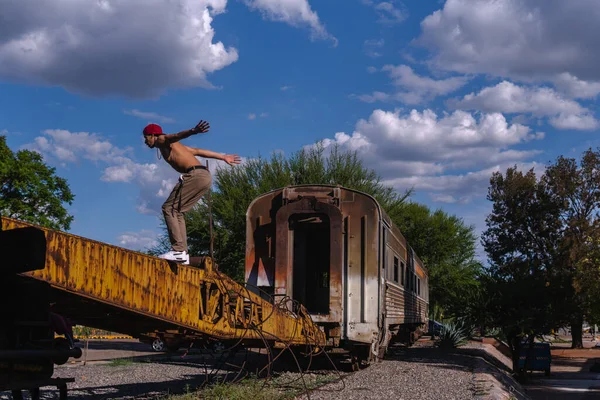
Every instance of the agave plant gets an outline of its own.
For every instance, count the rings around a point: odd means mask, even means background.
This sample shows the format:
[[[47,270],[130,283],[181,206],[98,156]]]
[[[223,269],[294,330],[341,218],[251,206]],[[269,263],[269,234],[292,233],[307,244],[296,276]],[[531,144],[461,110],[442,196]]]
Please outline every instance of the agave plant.
[[[466,344],[471,335],[472,328],[469,326],[459,321],[442,324],[444,325],[441,330],[439,339],[437,341],[437,346],[441,348],[456,348]]]

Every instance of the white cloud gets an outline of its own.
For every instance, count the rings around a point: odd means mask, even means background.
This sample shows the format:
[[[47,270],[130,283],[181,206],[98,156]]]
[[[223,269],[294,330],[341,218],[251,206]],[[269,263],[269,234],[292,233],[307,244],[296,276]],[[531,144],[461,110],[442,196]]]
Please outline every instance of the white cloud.
[[[226,67],[239,59],[236,48],[226,48],[222,42],[213,42],[215,33],[211,25],[214,16],[224,12],[228,0],[141,0],[119,1],[112,0],[78,1],[47,0],[41,8],[35,1],[2,1],[3,22],[0,27],[0,78],[20,82],[61,86],[70,91],[98,96],[121,95],[137,98],[155,97],[169,88],[188,87],[211,87],[206,75]]]
[[[283,86],[279,89],[282,91],[286,91],[289,90],[293,88],[293,86]]]
[[[152,112],[146,112],[135,109],[130,110],[124,110],[123,112],[127,115],[135,116],[136,117],[147,120],[150,122],[173,123],[175,120],[169,117],[163,116],[159,114]]]
[[[478,94],[472,93],[465,96],[462,100],[449,102],[453,107],[469,110],[480,110],[488,112],[517,113],[526,113],[538,117],[549,117],[551,125],[560,129],[595,129],[599,124],[589,110],[583,107],[577,102],[563,97],[551,88],[543,87],[534,88],[519,86],[504,80],[495,86],[482,89]]]
[[[158,234],[152,231],[148,230],[143,230],[139,232],[126,232],[118,236],[117,239],[119,246],[132,250],[139,251],[148,249],[153,247],[158,244]]]
[[[586,99],[591,99],[596,97],[600,92],[600,81],[591,82],[583,81],[572,75],[566,72],[558,75],[553,79],[554,84],[558,90],[573,98]]]
[[[394,0],[388,1],[383,1],[363,0],[363,3],[372,7],[373,7],[379,17],[377,22],[385,24],[393,24],[398,23],[403,21],[407,18],[408,14],[406,8]]]
[[[428,192],[431,199],[443,203],[460,203],[465,204],[470,202],[477,197],[484,197],[487,192],[491,177],[494,172],[504,172],[508,168],[516,165],[518,169],[525,170],[542,168],[544,167],[534,162],[525,163],[521,162],[506,162],[492,167],[457,175],[423,176],[414,176],[391,179],[384,182],[401,190],[412,188],[418,191],[424,192]]]
[[[370,103],[378,101],[387,102],[398,101],[410,105],[422,103],[433,99],[439,96],[444,96],[457,90],[466,84],[470,80],[466,77],[453,77],[437,80],[429,77],[421,76],[415,73],[412,68],[406,65],[385,65],[381,70],[388,72],[393,83],[398,89],[397,93],[390,94],[378,91],[373,92],[371,95],[364,95],[354,96],[361,100]]]
[[[373,73],[377,72],[377,68],[373,66],[369,66],[368,68],[367,66],[367,72],[372,74]]]
[[[363,45],[364,51],[367,56],[374,58],[381,57],[383,54],[377,49],[381,49],[384,45],[384,39],[372,39],[370,40],[365,40],[364,44]]]
[[[422,33],[417,41],[435,52],[432,62],[440,69],[468,73],[482,73],[506,77],[530,79],[551,79],[559,74],[566,73],[585,81],[600,81],[600,44],[596,38],[600,35],[600,2],[593,0],[566,1],[562,0],[447,0],[442,10],[437,10],[421,22]]]
[[[9,130],[3,129],[1,130],[0,131],[0,135],[3,136],[7,136],[9,132],[7,131]]]
[[[556,117],[553,117],[550,121],[553,126],[559,129],[587,130],[593,130],[599,127],[598,121],[595,117],[589,114],[578,115],[576,114],[560,114]]]
[[[294,27],[307,26],[310,28],[312,40],[320,39],[332,41],[334,46],[337,46],[338,40],[328,32],[320,20],[317,14],[311,7],[307,0],[243,0],[250,9],[259,10],[265,18],[275,21],[284,22]]]
[[[432,200],[445,203],[469,203],[476,197],[482,197],[486,195],[490,179],[494,172],[504,171],[509,167],[516,165],[521,170],[527,170],[533,167],[537,168],[538,163],[505,163],[484,169],[457,175],[425,176],[413,176],[390,179],[383,182],[402,190],[413,188],[418,191],[429,193]]]
[[[82,159],[86,159],[94,162],[101,161],[109,163],[117,163],[127,158],[125,154],[131,151],[131,149],[121,149],[113,145],[96,134],[87,132],[70,132],[66,130],[54,129],[43,130],[44,136],[40,136],[34,139],[33,143],[23,146],[32,150],[37,151],[49,157],[54,158],[63,163],[68,162],[76,163]]]
[[[251,120],[255,120],[257,117],[264,118],[268,116],[268,113],[264,112],[257,115],[256,113],[252,113],[248,114],[248,119]]]
[[[370,103],[379,102],[389,102],[395,100],[394,96],[387,93],[378,91],[374,91],[372,94],[354,95],[350,95],[350,97],[359,99],[364,102]]]
[[[510,147],[544,138],[543,133],[534,133],[526,126],[508,123],[503,115],[498,113],[483,114],[477,119],[474,115],[460,110],[440,116],[428,109],[421,112],[415,110],[402,114],[398,111],[374,110],[368,120],[359,120],[352,135],[341,132],[336,133],[334,138],[322,141],[327,148],[336,143],[346,149],[358,152],[367,165],[377,170],[387,182],[402,190],[415,186],[416,190],[431,192],[437,201],[467,202],[484,192],[491,172],[497,168],[523,162],[540,153],[538,150],[517,150]],[[474,168],[478,170],[451,175],[451,171],[461,171]]]

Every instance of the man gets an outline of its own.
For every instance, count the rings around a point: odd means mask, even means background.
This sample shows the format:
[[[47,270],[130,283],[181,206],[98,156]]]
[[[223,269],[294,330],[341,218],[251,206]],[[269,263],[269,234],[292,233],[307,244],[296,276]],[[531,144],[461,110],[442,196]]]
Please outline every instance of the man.
[[[155,124],[149,124],[144,128],[143,133],[146,145],[150,147],[159,149],[165,161],[181,174],[178,182],[161,208],[165,219],[172,248],[169,252],[158,256],[164,259],[184,264],[189,264],[189,257],[187,246],[187,237],[184,214],[190,210],[210,188],[212,181],[211,173],[200,163],[196,156],[222,160],[231,165],[240,164],[240,157],[236,155],[225,155],[211,151],[190,147],[178,142],[194,134],[209,132],[209,123],[201,120],[196,127],[174,134],[164,134],[161,127]]]

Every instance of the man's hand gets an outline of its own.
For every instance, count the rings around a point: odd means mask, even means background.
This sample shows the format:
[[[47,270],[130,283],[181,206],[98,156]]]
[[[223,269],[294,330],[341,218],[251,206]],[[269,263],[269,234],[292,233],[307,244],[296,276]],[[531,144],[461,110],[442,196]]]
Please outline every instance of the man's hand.
[[[240,164],[241,160],[241,157],[237,155],[233,155],[229,154],[224,156],[223,160],[229,164],[229,165]]]
[[[210,127],[208,122],[206,121],[201,120],[192,130],[193,133],[195,134],[200,133],[204,133],[208,132]]]

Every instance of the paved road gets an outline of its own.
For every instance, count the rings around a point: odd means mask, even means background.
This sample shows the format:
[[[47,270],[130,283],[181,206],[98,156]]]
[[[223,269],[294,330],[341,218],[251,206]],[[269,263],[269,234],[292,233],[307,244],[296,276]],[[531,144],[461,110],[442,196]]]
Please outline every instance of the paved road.
[[[596,344],[585,342],[586,349],[576,350],[569,349],[564,346],[553,346],[558,348],[552,350],[552,376],[546,377],[541,373],[535,373],[530,383],[524,386],[529,396],[534,400],[551,400],[560,399],[585,400],[600,399],[600,373],[590,372],[590,368],[596,361],[600,361],[600,348],[591,348]]]
[[[77,359],[71,358],[68,363],[73,364],[83,363],[83,361],[90,362],[106,361],[118,358],[124,358],[147,357],[157,356],[166,353],[157,352],[152,349],[151,345],[139,342],[137,339],[90,339],[88,343],[87,354],[85,348],[85,341],[83,340],[77,343],[77,347],[81,348],[83,353],[81,358]]]

